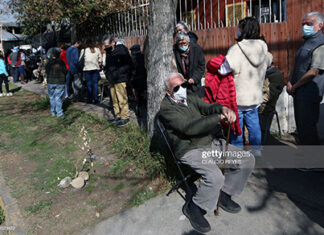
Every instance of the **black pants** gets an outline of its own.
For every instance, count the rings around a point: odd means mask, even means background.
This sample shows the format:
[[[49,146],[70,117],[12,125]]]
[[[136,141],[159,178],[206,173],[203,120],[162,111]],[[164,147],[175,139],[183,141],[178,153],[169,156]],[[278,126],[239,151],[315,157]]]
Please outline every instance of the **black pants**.
[[[0,93],[3,93],[2,89],[2,85],[4,81],[6,92],[9,93],[9,92],[8,77],[6,75],[2,74],[0,76]]]
[[[313,102],[294,99],[294,104],[295,118],[298,135],[300,145],[319,145],[320,143],[317,128],[317,124],[319,120],[320,110],[320,102]]]

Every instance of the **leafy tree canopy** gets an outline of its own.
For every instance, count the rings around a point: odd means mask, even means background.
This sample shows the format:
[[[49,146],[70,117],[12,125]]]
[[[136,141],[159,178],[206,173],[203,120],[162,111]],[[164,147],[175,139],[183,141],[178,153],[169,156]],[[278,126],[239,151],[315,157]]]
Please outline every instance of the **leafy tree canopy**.
[[[40,28],[45,26],[47,24],[53,22],[60,25],[69,24],[71,21],[77,25],[87,25],[88,22],[91,26],[95,23],[99,26],[104,23],[105,17],[112,13],[126,9],[130,6],[131,0],[9,0],[8,4],[13,13],[18,14],[18,19],[24,26],[24,33],[28,35],[33,35],[39,32]]]

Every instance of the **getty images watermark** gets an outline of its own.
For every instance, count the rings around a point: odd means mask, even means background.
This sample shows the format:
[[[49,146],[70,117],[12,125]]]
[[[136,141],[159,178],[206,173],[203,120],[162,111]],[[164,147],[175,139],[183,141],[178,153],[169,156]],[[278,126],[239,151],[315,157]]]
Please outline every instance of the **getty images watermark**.
[[[216,150],[205,150],[207,151],[202,151],[202,164],[213,164],[232,165],[239,165],[242,163],[242,159],[245,158],[252,156],[253,155],[249,152],[251,151],[237,150],[224,151]]]
[[[15,226],[0,226],[0,231],[14,231],[15,230]]]

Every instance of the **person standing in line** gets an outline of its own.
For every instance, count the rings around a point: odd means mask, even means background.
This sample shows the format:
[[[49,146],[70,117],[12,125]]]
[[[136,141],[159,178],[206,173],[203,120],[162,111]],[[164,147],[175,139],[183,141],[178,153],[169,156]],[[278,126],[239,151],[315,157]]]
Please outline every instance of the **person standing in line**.
[[[62,103],[65,87],[65,82],[67,70],[65,64],[60,58],[60,50],[55,48],[51,54],[51,57],[45,68],[46,69],[47,79],[48,94],[50,99],[51,111],[51,115],[54,117],[56,114],[58,118],[64,116],[62,107]]]
[[[26,56],[24,52],[22,51],[24,50],[20,50],[18,54],[18,60],[16,66],[18,66],[18,72],[21,84],[26,84],[25,79],[25,64]]]
[[[67,62],[66,51],[67,53],[67,45],[64,43],[63,42],[60,46],[61,51],[60,54],[60,58],[65,64],[67,70],[69,70],[69,66]],[[70,95],[70,77],[68,72],[66,75],[66,81],[65,88],[64,99],[69,97]]]
[[[13,78],[13,82],[16,83],[19,81],[19,75],[18,66],[16,66],[18,59],[19,48],[18,47],[14,47],[12,50],[12,52],[9,56],[8,62],[9,60],[10,62],[11,70],[11,74]]]
[[[255,157],[261,157],[261,139],[262,137],[258,114],[258,108],[263,101],[263,93],[262,95],[264,81],[267,68],[272,64],[272,55],[268,52],[268,48],[262,36],[260,36],[260,26],[258,20],[254,17],[246,17],[239,22],[239,27],[236,33],[236,39],[237,43],[230,48],[220,69],[221,74],[226,74],[230,72],[233,72],[236,91],[236,98],[237,102],[240,126],[243,127],[243,123],[246,124],[249,134],[249,142],[252,152]],[[232,131],[231,136],[231,144],[238,147],[243,147],[243,134],[239,135],[235,135]]]
[[[310,12],[303,17],[302,24],[302,30],[304,42],[298,50],[296,54],[294,68],[287,86],[287,92],[294,97],[294,104],[295,118],[299,142],[300,145],[319,145],[320,141],[318,135],[317,124],[319,120],[320,110],[320,103],[323,99],[324,89],[324,37],[323,33],[324,15],[319,12]]]
[[[80,95],[82,87],[81,74],[79,70],[79,52],[78,48],[81,46],[81,42],[77,40],[73,44],[73,45],[68,48],[66,53],[67,61],[67,62],[69,66],[69,75],[72,82],[73,94],[73,101],[77,102],[80,101]]]
[[[113,102],[113,106],[114,112],[115,117],[110,121],[113,123],[117,123],[117,126],[120,127],[129,124],[129,114],[128,97],[126,87],[126,83],[130,78],[133,65],[130,55],[123,39],[119,39],[115,40],[113,36],[109,40],[109,43],[106,48],[106,77],[108,78],[110,85],[110,90]]]
[[[96,105],[98,102],[98,84],[100,67],[102,63],[102,55],[99,48],[97,48],[94,42],[90,40],[86,42],[86,48],[81,51],[81,54],[79,59],[80,61],[83,57],[84,62],[84,66],[83,71],[85,76],[87,87],[87,103],[91,104],[93,101]]]
[[[12,96],[12,94],[9,90],[8,77],[8,73],[6,69],[5,60],[3,55],[1,51],[0,52],[0,97],[7,96]],[[2,90],[2,85],[4,81],[6,92],[6,94],[4,94]]]

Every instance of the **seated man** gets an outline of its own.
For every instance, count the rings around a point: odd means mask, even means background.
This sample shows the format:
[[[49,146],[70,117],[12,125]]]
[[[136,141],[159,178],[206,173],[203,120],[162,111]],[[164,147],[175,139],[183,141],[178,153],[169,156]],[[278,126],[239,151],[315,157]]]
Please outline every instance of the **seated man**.
[[[216,131],[219,126],[220,120],[225,119],[231,123],[235,121],[236,117],[235,113],[231,110],[217,103],[212,104],[208,104],[201,100],[190,91],[186,89],[187,83],[181,74],[177,73],[173,73],[165,79],[166,95],[161,103],[160,112],[160,117],[168,133],[170,143],[173,150],[182,163],[188,165],[196,172],[201,175],[200,185],[197,191],[189,201],[187,201],[183,207],[183,213],[187,216],[190,221],[192,226],[198,231],[204,233],[210,231],[210,226],[208,222],[204,217],[205,211],[214,211],[217,205],[219,194],[221,194],[220,201],[220,207],[224,210],[231,213],[236,213],[240,211],[241,207],[231,199],[231,196],[236,196],[241,193],[254,167],[254,158],[249,152],[245,152],[231,145],[228,146],[228,151],[225,150],[225,140],[220,138],[216,138],[210,133]],[[222,163],[223,167],[227,168],[224,176],[217,163]],[[220,158],[221,155],[226,156],[226,159]],[[243,157],[242,153],[246,153]]]

